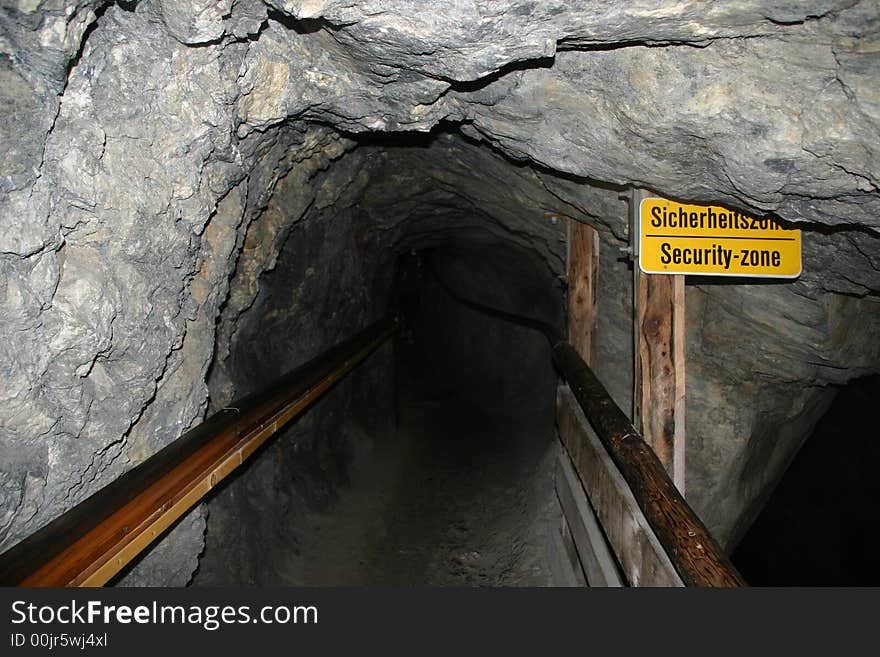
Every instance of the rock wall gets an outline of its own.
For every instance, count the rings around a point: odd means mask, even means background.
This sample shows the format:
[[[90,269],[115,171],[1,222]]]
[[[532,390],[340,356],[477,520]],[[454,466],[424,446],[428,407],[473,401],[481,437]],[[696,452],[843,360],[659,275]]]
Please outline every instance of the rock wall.
[[[0,367],[0,549],[7,548],[145,458],[250,385],[234,362],[244,330],[269,310],[263,285],[300,221],[326,222],[327,236],[364,227],[374,260],[351,315],[278,299],[277,313],[323,330],[290,359],[347,331],[381,295],[395,251],[437,243],[449,237],[501,239],[534,251],[554,273],[562,268],[561,227],[545,220],[544,211],[562,212],[601,229],[605,259],[600,371],[622,403],[627,393],[627,273],[613,255],[626,236],[625,211],[615,192],[632,183],[671,197],[720,202],[752,212],[771,212],[805,230],[804,274],[796,284],[737,286],[695,281],[689,287],[689,497],[725,543],[734,542],[825,405],[831,386],[880,368],[877,334],[880,282],[880,130],[880,15],[875,2],[854,0],[588,3],[513,1],[442,6],[405,0],[368,2],[269,0],[173,1],[23,0],[0,5]],[[125,579],[130,583],[186,583],[203,543],[204,511],[198,509]],[[445,132],[420,142],[396,132]],[[300,262],[289,280],[310,275]],[[348,282],[339,289],[353,294],[361,283]]]
[[[298,522],[308,513],[325,509],[337,499],[337,488],[348,480],[349,468],[365,437],[390,437],[394,419],[391,352],[386,345],[274,439],[238,476],[226,482],[210,498],[205,547],[195,584],[276,585],[284,580],[291,561],[289,556],[302,543]],[[262,275],[256,299],[237,318],[228,356],[212,374],[213,402],[219,403],[225,390],[235,390],[235,397],[260,390],[265,384],[315,356],[382,316],[386,300],[373,294],[374,263],[378,262],[362,239],[363,225],[341,197],[314,201],[311,212],[290,227],[278,254],[276,266]],[[287,178],[278,187],[267,212],[270,217],[281,208],[292,209],[303,188]],[[340,187],[332,172],[311,182],[318,198]]]

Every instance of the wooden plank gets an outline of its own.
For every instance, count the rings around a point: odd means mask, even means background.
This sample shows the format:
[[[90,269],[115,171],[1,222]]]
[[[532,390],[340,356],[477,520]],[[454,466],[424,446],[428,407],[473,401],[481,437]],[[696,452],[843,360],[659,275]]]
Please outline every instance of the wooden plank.
[[[578,588],[585,587],[587,583],[576,554],[572,554],[574,547],[571,543],[571,538],[567,534],[566,519],[560,514],[560,524],[551,530],[550,561],[553,587]]]
[[[678,275],[673,277],[674,281],[673,298],[673,341],[674,384],[673,441],[673,459],[672,478],[683,497],[686,493],[686,339],[685,275]]]
[[[559,532],[564,550],[564,555],[571,567],[574,575],[574,581],[573,586],[584,587],[588,586],[587,581],[572,534],[571,529],[563,512],[560,518],[559,528]]]
[[[620,566],[623,575],[632,586],[653,586],[676,587],[684,585],[673,565],[642,512],[628,485],[597,436],[592,430],[568,387],[563,385],[558,391],[557,408],[557,422],[562,440]]]
[[[633,424],[655,452],[681,493],[685,493],[685,292],[683,275],[647,275],[641,272],[636,262],[638,257],[637,222],[640,201],[650,195],[642,190],[634,190],[630,207],[631,217],[632,255],[634,259],[634,342],[635,364],[633,403]]]
[[[600,527],[592,508],[567,454],[560,454],[557,459],[557,464],[555,484],[557,495],[581,565],[585,574],[588,585],[592,587],[618,587],[626,586],[615,558]]]
[[[569,341],[583,358],[591,367],[595,367],[596,359],[597,294],[599,254],[599,240],[597,232],[593,227],[569,218],[568,223],[567,275],[568,287],[568,325]]]

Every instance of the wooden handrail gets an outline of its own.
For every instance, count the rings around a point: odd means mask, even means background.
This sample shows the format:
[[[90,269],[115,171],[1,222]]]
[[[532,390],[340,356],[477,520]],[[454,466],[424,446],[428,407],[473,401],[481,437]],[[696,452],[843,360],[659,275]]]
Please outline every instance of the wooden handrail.
[[[553,356],[555,364],[567,382],[572,393],[629,486],[641,510],[686,586],[736,587],[746,585],[744,580],[675,486],[662,464],[575,349],[569,343],[559,343],[554,348]]]
[[[395,318],[385,318],[284,376],[266,390],[238,401],[207,419],[201,424],[30,536],[0,555],[0,585],[39,586],[101,586],[115,575],[224,478],[237,468],[286,423],[301,413],[396,332],[400,326]]]

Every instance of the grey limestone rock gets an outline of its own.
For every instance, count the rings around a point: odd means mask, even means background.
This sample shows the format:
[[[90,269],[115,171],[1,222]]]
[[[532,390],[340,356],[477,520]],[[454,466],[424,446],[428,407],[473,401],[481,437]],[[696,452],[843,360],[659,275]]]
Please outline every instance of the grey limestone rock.
[[[672,197],[727,204],[752,213],[770,212],[804,230],[804,276],[792,285],[723,286],[699,280],[689,287],[689,497],[724,542],[734,543],[840,383],[879,370],[880,218],[880,11],[872,0],[621,2],[503,2],[433,3],[410,0],[185,0],[175,1],[20,0],[0,3],[0,415],[0,550],[10,546],[162,447],[252,385],[235,370],[244,336],[253,335],[273,302],[277,320],[316,334],[274,364],[287,367],[361,324],[381,302],[393,252],[457,237],[530,250],[553,276],[563,273],[563,229],[543,214],[556,211],[600,228],[605,262],[600,370],[620,403],[628,404],[628,269],[613,256],[627,238],[626,208],[616,194],[630,183]],[[195,510],[124,581],[128,583],[186,583],[205,540],[203,510]],[[375,262],[324,269],[283,262],[285,252],[307,260],[348,253],[353,239]],[[345,313],[319,300],[321,288],[346,298]],[[273,476],[281,482],[297,460],[289,455]],[[435,132],[402,145],[398,132]],[[338,400],[340,410],[360,398],[354,389]],[[316,422],[338,422],[329,406]]]

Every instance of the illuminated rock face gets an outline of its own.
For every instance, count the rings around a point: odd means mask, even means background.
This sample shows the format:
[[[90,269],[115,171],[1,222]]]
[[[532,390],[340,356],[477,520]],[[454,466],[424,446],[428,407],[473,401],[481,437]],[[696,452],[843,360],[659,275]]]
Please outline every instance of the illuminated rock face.
[[[688,288],[688,496],[723,542],[735,541],[828,401],[831,385],[880,369],[880,69],[880,19],[874,2],[657,2],[539,3],[516,0],[451,6],[407,0],[362,3],[248,0],[171,2],[21,1],[0,8],[0,323],[0,547],[8,547],[178,436],[200,418],[243,392],[240,333],[260,337],[260,318],[273,313],[312,333],[275,365],[291,365],[369,319],[382,301],[394,250],[429,246],[452,236],[527,249],[554,274],[562,274],[562,227],[548,222],[543,212],[556,211],[596,225],[603,234],[599,371],[625,409],[629,396],[628,269],[615,258],[626,237],[625,207],[616,196],[620,186],[632,184],[684,199],[725,203],[749,212],[772,212],[804,229],[804,275],[794,284],[718,285],[699,280]],[[201,507],[128,577],[129,583],[186,583],[204,542],[204,511]],[[263,287],[289,240],[300,238],[299,256],[315,263],[284,269],[289,279]],[[309,290],[335,289],[345,307],[299,303]],[[510,301],[543,313],[536,292]],[[340,413],[359,396],[354,389],[339,398]],[[436,139],[398,133],[443,130]],[[352,267],[324,264],[336,256]]]

